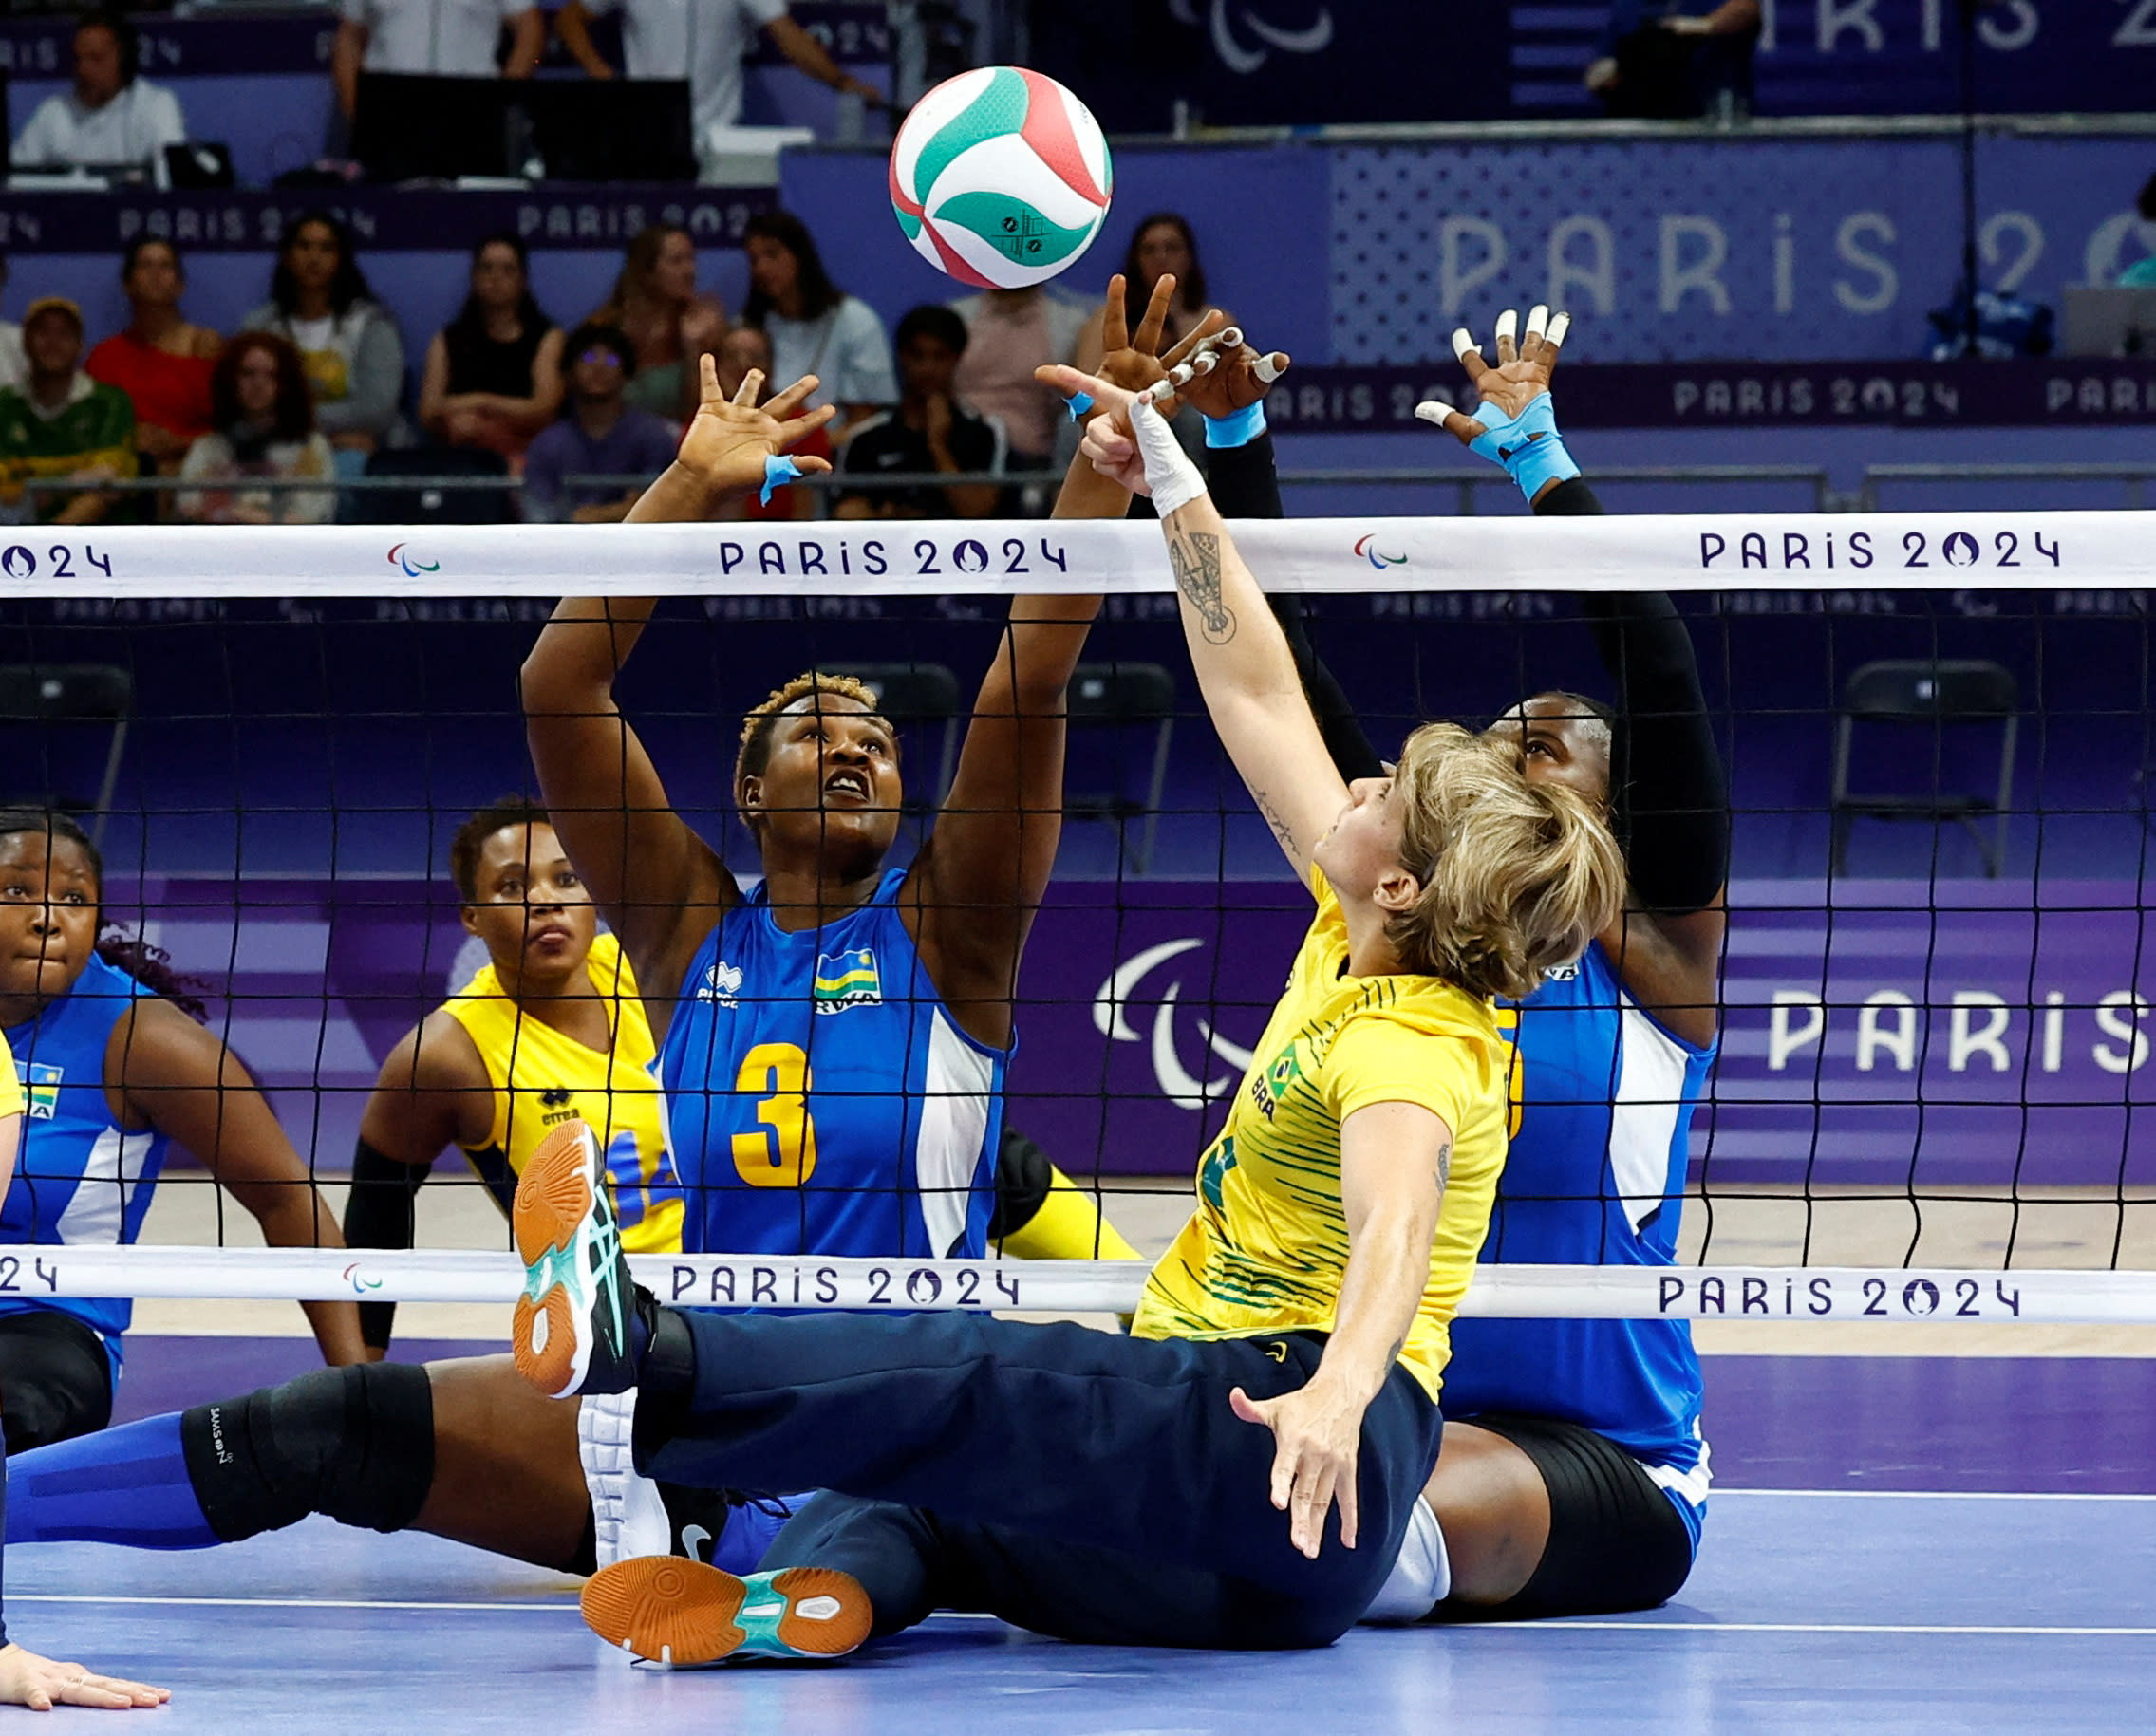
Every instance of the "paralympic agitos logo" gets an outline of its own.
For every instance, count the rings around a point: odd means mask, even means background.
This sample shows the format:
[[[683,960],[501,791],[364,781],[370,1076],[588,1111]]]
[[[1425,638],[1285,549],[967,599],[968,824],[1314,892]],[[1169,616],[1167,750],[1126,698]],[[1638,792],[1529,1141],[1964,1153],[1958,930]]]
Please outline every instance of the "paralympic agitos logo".
[[[1098,988],[1093,1000],[1094,1026],[1113,1042],[1145,1043],[1160,1093],[1180,1107],[1200,1111],[1230,1095],[1253,1054],[1220,1034],[1209,1019],[1191,1011],[1189,1017],[1200,1043],[1199,1071],[1209,1074],[1215,1056],[1232,1071],[1218,1078],[1202,1077],[1185,1065],[1178,1028],[1183,986],[1180,977],[1169,976],[1154,992],[1148,992],[1148,980],[1163,966],[1205,944],[1200,938],[1188,937],[1154,944],[1117,965]],[[1153,1006],[1149,1031],[1141,1034],[1126,1016],[1150,1000]]]
[[[1406,565],[1408,557],[1405,553],[1391,554],[1381,551],[1376,545],[1376,533],[1367,533],[1355,543],[1353,551],[1358,556],[1367,559],[1374,569],[1382,570],[1389,566]]]

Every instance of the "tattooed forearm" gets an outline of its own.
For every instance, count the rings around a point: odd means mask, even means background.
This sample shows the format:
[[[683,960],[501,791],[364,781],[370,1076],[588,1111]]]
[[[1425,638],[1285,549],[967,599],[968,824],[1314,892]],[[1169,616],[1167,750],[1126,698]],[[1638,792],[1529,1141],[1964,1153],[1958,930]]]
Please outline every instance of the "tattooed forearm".
[[[1250,792],[1256,806],[1281,847],[1291,851],[1296,849],[1294,835],[1291,829],[1265,791],[1252,786]]]
[[[1207,642],[1223,645],[1233,639],[1236,628],[1235,617],[1223,601],[1220,538],[1216,534],[1193,532],[1172,533],[1169,542],[1169,552],[1178,589],[1197,612]]]

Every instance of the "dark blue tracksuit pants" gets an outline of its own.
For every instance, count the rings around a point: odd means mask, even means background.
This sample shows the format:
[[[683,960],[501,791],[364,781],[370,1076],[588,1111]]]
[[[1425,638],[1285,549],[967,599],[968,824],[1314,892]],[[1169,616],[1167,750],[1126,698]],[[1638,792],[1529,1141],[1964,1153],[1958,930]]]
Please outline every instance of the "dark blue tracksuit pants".
[[[1040,1325],[950,1313],[864,1319],[860,1315],[777,1316],[684,1314],[698,1361],[687,1423],[664,1441],[639,1440],[639,1468],[662,1481],[699,1486],[825,1490],[778,1534],[763,1568],[815,1563],[851,1572],[872,1595],[878,1634],[902,1631],[939,1607],[988,1612],[1034,1631],[1090,1643],[1266,1648],[1326,1645],[1354,1624],[1387,1577],[1439,1448],[1440,1412],[1408,1373],[1397,1368],[1364,1416],[1359,1461],[1359,1544],[1342,1548],[1336,1510],[1316,1561],[1290,1547],[1287,1517],[1269,1503],[1273,1432],[1232,1415],[1231,1388],[1264,1399],[1304,1386],[1321,1359],[1322,1336],[1295,1333],[1206,1343],[1132,1339],[1068,1324]]]

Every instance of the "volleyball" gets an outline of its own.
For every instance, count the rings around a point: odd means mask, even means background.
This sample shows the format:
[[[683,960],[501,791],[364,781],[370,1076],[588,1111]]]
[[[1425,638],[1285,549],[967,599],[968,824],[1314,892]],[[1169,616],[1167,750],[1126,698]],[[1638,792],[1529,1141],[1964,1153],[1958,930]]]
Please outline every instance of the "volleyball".
[[[1049,281],[1075,262],[1097,236],[1112,199],[1112,166],[1106,141],[1095,118],[1071,91],[1054,79],[1022,67],[990,67],[966,72],[934,87],[913,107],[896,137],[890,159],[889,193],[901,229],[916,251],[941,271],[976,288],[1020,289]]]

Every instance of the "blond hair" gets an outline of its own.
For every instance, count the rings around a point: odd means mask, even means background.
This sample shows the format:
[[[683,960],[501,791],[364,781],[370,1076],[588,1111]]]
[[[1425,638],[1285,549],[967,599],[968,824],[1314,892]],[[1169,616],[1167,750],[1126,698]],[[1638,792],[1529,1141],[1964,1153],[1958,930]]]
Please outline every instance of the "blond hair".
[[[1538,987],[1547,970],[1575,961],[1622,910],[1626,877],[1622,856],[1598,806],[1566,786],[1528,781],[1514,750],[1450,723],[1433,723],[1415,729],[1404,745],[1395,775],[1394,798],[1402,814],[1401,859],[1421,884],[1413,905],[1391,916],[1385,929],[1406,971],[1437,976],[1479,997],[1523,998]]]
[[[811,695],[827,693],[859,702],[872,713],[878,710],[877,697],[865,683],[853,676],[808,671],[790,679],[743,717],[733,783],[738,793],[743,775],[760,775],[768,762],[770,740],[779,717],[794,703]]]

